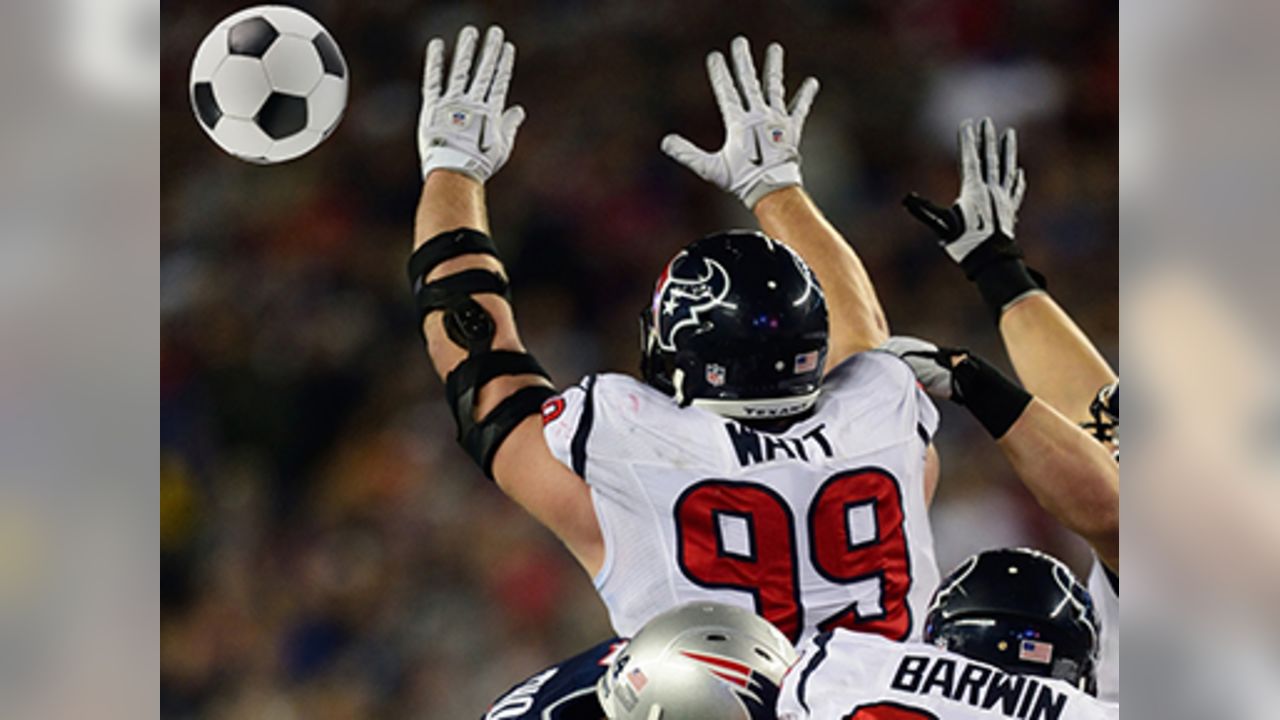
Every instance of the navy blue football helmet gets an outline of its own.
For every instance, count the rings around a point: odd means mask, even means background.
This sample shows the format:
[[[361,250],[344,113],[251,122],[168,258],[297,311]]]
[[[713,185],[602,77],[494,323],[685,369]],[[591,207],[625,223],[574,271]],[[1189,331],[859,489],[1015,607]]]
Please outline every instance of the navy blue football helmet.
[[[674,397],[679,404],[700,406],[726,416],[744,420],[765,420],[797,416],[811,409],[817,398],[827,353],[828,319],[825,298],[811,270],[794,251],[758,231],[736,230],[708,236],[685,247],[667,264],[655,286],[651,303],[641,313],[642,375],[649,384]]]
[[[1120,419],[1120,405],[1119,380],[1101,388],[1089,407],[1092,421],[1083,423],[1082,427],[1088,431],[1101,442],[1116,445],[1118,454]]]
[[[1100,625],[1089,593],[1064,563],[1032,548],[986,550],[965,560],[938,587],[925,618],[924,641],[1014,673],[1057,678],[1094,694]]]

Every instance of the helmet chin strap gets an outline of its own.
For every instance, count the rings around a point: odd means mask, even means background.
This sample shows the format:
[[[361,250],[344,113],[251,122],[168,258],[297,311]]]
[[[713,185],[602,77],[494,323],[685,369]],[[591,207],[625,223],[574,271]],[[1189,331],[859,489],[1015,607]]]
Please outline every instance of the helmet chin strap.
[[[705,409],[725,417],[740,420],[762,420],[782,418],[801,414],[814,406],[820,394],[820,389],[807,394],[777,398],[747,399],[693,399],[691,405]],[[680,390],[677,384],[677,402],[680,402]]]
[[[678,406],[683,407],[689,405],[684,396],[684,384],[685,374],[683,369],[677,367],[672,374],[672,383],[674,387],[674,399]]]

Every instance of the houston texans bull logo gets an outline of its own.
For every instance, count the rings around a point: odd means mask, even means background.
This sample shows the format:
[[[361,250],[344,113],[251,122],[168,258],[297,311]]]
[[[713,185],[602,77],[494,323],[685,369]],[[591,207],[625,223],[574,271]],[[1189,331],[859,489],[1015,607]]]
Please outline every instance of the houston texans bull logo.
[[[652,314],[652,324],[659,348],[666,351],[675,351],[675,339],[679,331],[687,327],[696,327],[701,321],[700,314],[718,305],[733,306],[724,300],[729,293],[731,281],[728,273],[720,263],[709,258],[691,259],[683,250],[667,266],[659,278],[655,288],[651,310]]]

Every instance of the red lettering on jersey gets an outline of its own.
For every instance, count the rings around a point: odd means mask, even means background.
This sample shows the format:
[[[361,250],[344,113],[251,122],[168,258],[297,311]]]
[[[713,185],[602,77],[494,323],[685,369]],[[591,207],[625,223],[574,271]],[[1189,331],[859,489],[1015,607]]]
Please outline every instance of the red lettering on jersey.
[[[910,610],[906,601],[911,579],[901,494],[896,479],[880,468],[865,468],[836,475],[826,481],[818,492],[809,512],[810,549],[813,562],[819,573],[832,582],[850,584],[878,577],[880,589],[879,608],[854,605],[818,624],[821,631],[829,631],[837,627],[879,634],[894,640],[905,640],[911,628]]]
[[[747,591],[754,597],[756,611],[795,642],[802,632],[805,611],[800,593],[795,528],[791,509],[779,495],[760,483],[708,479],[688,487],[675,503],[678,565],[685,576],[701,587]],[[879,634],[894,640],[903,640],[910,634],[913,619],[906,599],[912,583],[901,493],[896,478],[881,468],[866,468],[835,474],[822,485],[807,512],[810,561],[817,572],[829,581],[843,586],[875,581],[878,597],[858,599],[815,626],[823,632],[837,627]],[[729,527],[738,546],[729,547]]]
[[[794,522],[790,511],[780,496],[763,485],[723,480],[709,480],[690,486],[675,504],[678,562],[686,577],[702,587],[743,590],[753,594],[757,613],[772,623],[794,643],[800,636],[802,620],[794,543]],[[746,525],[747,548],[726,548],[722,522],[727,518]]]

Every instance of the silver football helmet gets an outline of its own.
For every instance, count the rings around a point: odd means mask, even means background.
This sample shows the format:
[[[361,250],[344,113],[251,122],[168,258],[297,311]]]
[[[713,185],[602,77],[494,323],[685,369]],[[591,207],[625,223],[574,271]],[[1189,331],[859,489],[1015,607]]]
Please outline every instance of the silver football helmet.
[[[651,619],[617,655],[597,684],[597,696],[608,720],[773,720],[779,685],[787,669],[798,658],[793,646],[772,624],[747,610],[715,603],[696,603],[677,608]]]

